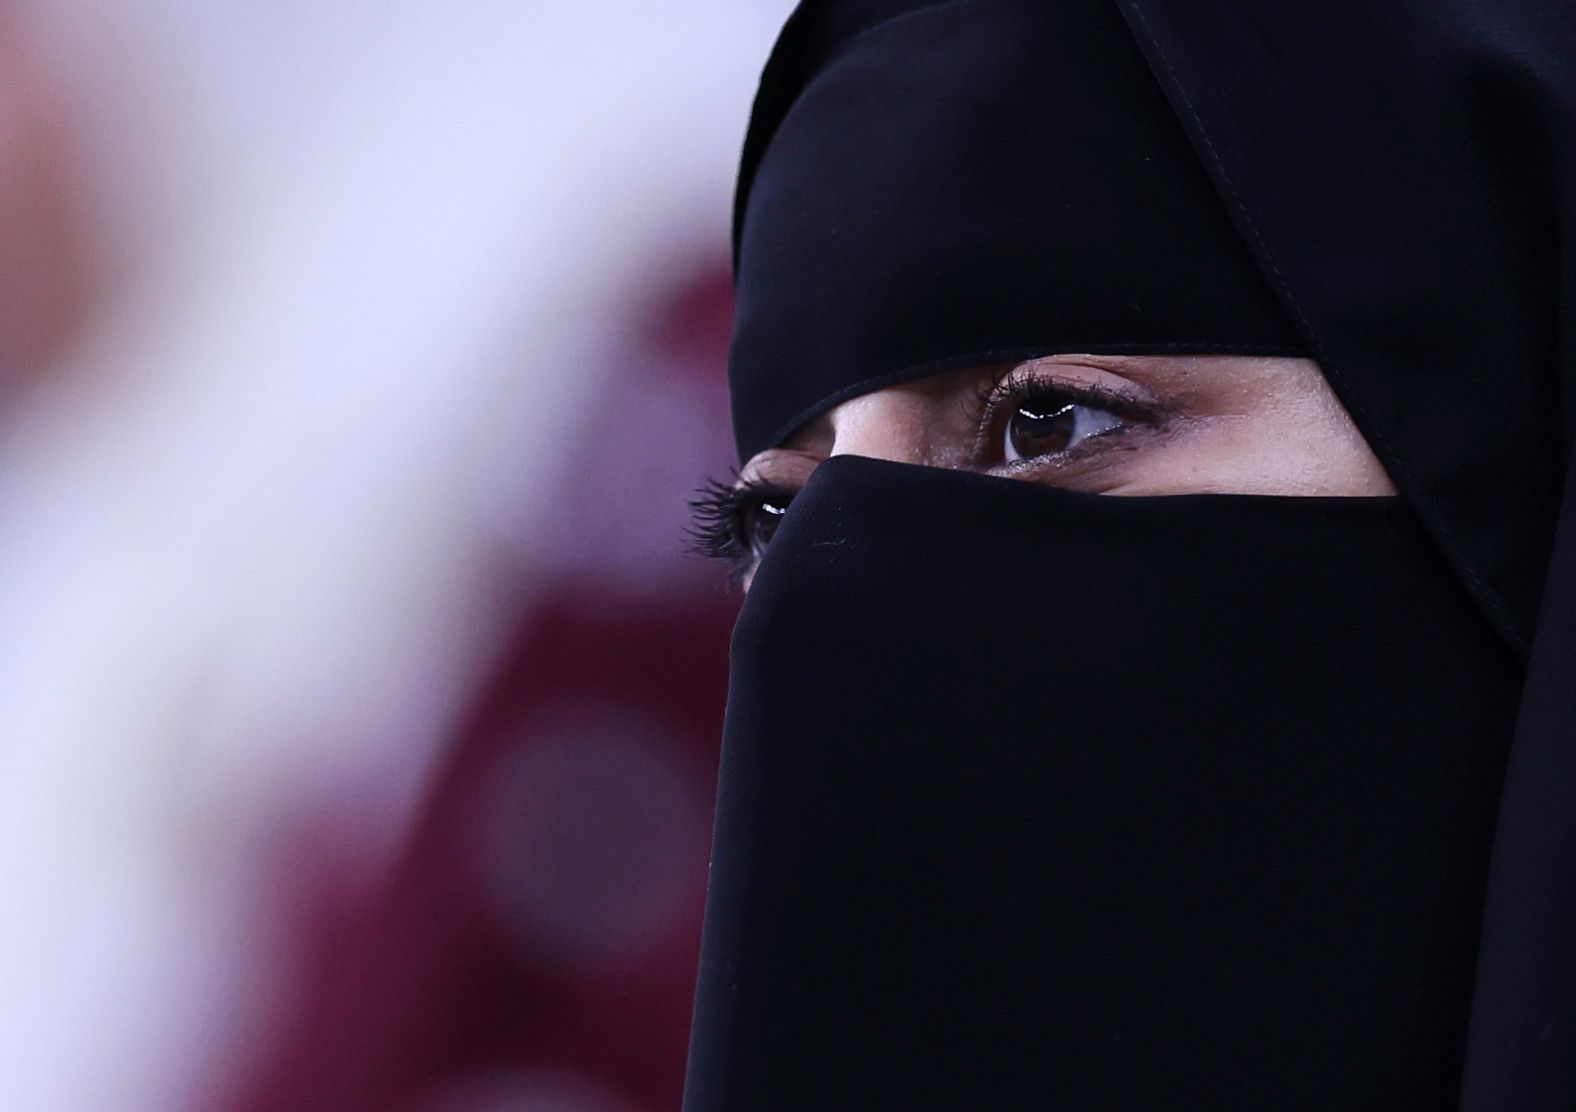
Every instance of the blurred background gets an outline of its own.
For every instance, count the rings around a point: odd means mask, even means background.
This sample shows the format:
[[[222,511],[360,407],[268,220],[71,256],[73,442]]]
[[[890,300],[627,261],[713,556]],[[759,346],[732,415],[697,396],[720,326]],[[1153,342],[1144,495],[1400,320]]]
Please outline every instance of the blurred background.
[[[721,570],[683,553],[684,504],[704,476],[727,476],[728,201],[753,83],[790,0],[445,1],[287,0],[244,6],[200,0],[0,0],[0,1108],[9,1112],[355,1112],[655,1112],[678,1109],[699,936],[732,598]]]

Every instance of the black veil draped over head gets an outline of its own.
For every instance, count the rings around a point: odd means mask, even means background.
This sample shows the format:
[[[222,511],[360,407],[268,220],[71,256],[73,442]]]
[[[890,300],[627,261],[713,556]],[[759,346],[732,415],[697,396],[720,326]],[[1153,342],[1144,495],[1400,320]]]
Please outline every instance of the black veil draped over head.
[[[758,574],[738,626],[686,1109],[1228,1106],[1438,1108],[1515,1112],[1576,1107],[1576,618],[1576,486],[1570,476],[1576,399],[1576,7],[1538,0],[806,0],[791,18],[763,76],[742,163],[734,238],[738,313],[730,374],[740,455],[772,445],[838,401],[909,377],[1057,352],[1306,354],[1317,360],[1403,499],[1107,498],[853,458],[823,465],[794,504]]]

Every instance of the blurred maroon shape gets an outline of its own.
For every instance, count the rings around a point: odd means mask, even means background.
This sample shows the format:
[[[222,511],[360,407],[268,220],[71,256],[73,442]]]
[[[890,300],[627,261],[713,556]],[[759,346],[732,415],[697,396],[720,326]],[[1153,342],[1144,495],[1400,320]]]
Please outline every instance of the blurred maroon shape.
[[[520,614],[518,640],[452,745],[398,865],[376,886],[348,882],[336,859],[333,815],[281,843],[277,891],[294,893],[295,906],[278,909],[300,963],[281,1031],[248,1078],[220,1106],[231,1112],[350,1112],[399,1109],[438,1112],[651,1112],[679,1107],[699,939],[716,758],[726,686],[727,638],[737,603],[721,580],[679,565],[670,591],[626,590],[593,567],[586,575],[564,574]],[[655,358],[629,373],[670,375],[677,394],[703,400],[725,453],[721,398],[729,308],[726,268],[710,264],[661,298],[640,343]],[[683,522],[675,517],[669,547],[676,552]]]

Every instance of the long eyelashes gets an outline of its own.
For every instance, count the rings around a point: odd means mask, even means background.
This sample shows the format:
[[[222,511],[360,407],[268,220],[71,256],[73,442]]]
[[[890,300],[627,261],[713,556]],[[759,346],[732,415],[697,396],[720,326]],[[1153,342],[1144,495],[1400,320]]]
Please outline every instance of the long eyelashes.
[[[689,502],[691,520],[686,532],[686,549],[698,555],[730,561],[733,565],[733,577],[737,580],[747,575],[759,544],[751,535],[754,530],[753,523],[767,506],[785,507],[796,492],[776,484],[756,479],[735,480],[731,483],[709,478]]]
[[[1173,412],[1158,401],[1128,389],[1097,383],[1073,381],[1032,365],[1020,365],[1003,375],[984,379],[955,404],[963,411],[955,427],[961,453],[967,455],[969,469],[999,474],[1044,475],[1037,469],[1075,460],[1100,450],[1127,431],[1141,427],[1158,428],[1166,424]],[[686,530],[686,548],[697,555],[729,561],[735,584],[745,584],[798,488],[756,478],[735,480],[707,480],[690,501],[691,522]],[[1007,461],[1000,450],[1004,432],[1022,409],[1041,414],[1054,413],[1066,407],[1075,407],[1083,414],[1106,414],[1106,421],[1093,421],[1094,432],[1075,435],[1065,448]],[[1072,423],[1075,431],[1089,422],[1081,415]],[[1055,444],[1055,438],[1041,438],[1040,444]]]
[[[734,559],[742,546],[739,527],[740,501],[745,488],[741,485],[731,484],[715,478],[707,478],[689,501],[690,521],[685,530],[685,549],[693,554],[716,559]]]

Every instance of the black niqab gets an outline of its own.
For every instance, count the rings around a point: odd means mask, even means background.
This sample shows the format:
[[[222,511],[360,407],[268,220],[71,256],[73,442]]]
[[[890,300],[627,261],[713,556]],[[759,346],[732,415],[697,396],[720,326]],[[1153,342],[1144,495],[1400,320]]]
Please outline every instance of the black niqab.
[[[1296,1110],[1445,1108],[1457,1093],[1497,785],[1520,675],[1400,500],[1233,496],[1109,497],[845,456],[821,465],[774,538],[738,623],[686,1105],[688,1112],[854,1109]]]
[[[686,1109],[1448,1107],[1458,1090],[1470,1112],[1541,1112],[1576,1104],[1576,684],[1576,504],[1571,504],[1573,226],[1576,9],[1521,0],[1290,4],[1280,0],[809,0],[793,17],[764,75],[741,172],[736,242],[739,320],[730,372],[741,455],[766,447],[841,399],[906,377],[1058,351],[1311,353],[1399,486],[1404,499],[1097,498],[866,460],[824,465],[793,507],[759,573],[738,630]]]

